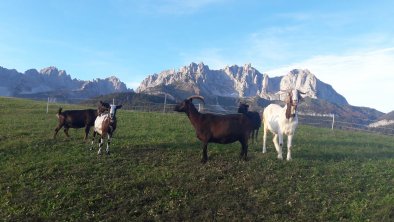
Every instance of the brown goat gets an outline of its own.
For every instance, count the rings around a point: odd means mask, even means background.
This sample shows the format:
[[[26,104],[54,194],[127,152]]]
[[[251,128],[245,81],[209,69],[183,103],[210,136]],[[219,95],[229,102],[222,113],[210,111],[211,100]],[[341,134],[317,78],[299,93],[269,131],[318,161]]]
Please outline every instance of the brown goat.
[[[68,138],[69,136],[68,132],[69,128],[81,128],[85,127],[85,135],[84,139],[86,140],[88,136],[90,129],[90,127],[94,125],[95,120],[98,115],[99,112],[103,112],[107,109],[109,109],[109,105],[107,105],[101,101],[98,110],[91,109],[79,110],[69,110],[62,112],[62,108],[59,108],[58,112],[56,115],[58,119],[58,126],[55,128],[53,138],[55,139],[58,132],[63,126],[64,128],[64,133],[65,133]]]
[[[210,142],[224,144],[232,143],[236,141],[240,142],[242,146],[240,156],[240,158],[247,159],[248,143],[249,134],[252,129],[252,123],[246,115],[240,114],[217,115],[208,113],[205,114],[199,113],[192,102],[193,99],[201,99],[204,103],[204,98],[200,96],[192,96],[175,106],[174,110],[178,112],[185,112],[194,128],[195,128],[197,138],[203,143],[202,163],[204,163],[208,160],[207,147]]]

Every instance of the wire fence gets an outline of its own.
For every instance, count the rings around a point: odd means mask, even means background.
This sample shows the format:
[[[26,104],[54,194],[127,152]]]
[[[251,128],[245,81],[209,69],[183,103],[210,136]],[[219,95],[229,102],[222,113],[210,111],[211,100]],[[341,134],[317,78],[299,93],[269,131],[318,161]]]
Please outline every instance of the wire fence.
[[[376,120],[372,120],[360,118],[352,118],[351,120],[333,114],[313,113],[305,113],[301,111],[298,114],[299,123],[302,124],[333,129],[339,129],[372,133],[376,133],[394,136],[394,125],[384,126],[370,126],[371,123],[376,122]],[[137,104],[121,104],[123,105],[122,109],[134,112],[140,112],[173,113],[176,104],[166,103],[141,102]],[[66,104],[84,103],[80,106],[88,106],[85,104],[97,104],[97,100],[81,99],[76,98],[65,100],[54,99],[48,98],[46,109],[47,113],[52,113],[57,112],[58,108]],[[237,113],[238,107],[236,106],[225,106],[217,104],[213,105],[197,103],[196,107],[199,111],[204,113],[225,114]],[[256,111],[262,114],[264,108],[258,107],[250,107],[250,111]],[[117,102],[113,100],[112,102]]]

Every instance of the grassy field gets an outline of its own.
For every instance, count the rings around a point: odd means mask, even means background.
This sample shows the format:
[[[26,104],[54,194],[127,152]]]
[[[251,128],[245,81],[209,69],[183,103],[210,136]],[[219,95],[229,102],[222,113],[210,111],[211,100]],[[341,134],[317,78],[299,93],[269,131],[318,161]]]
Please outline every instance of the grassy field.
[[[278,160],[270,137],[267,155],[261,153],[261,145],[254,145],[249,147],[249,161],[239,161],[240,144],[220,145],[211,144],[208,149],[209,160],[207,164],[200,164],[201,154],[200,143],[197,139],[186,115],[118,111],[118,127],[111,145],[111,156],[97,156],[97,149],[90,151],[90,142],[83,142],[83,129],[71,130],[69,140],[61,130],[56,140],[52,140],[53,130],[57,124],[55,106],[47,115],[45,103],[16,99],[0,98],[0,219],[8,221],[83,221],[87,220],[98,221],[174,221],[316,221],[394,221],[394,137],[326,129],[300,125],[294,138],[293,160],[289,162]],[[81,108],[66,105],[64,109]]]

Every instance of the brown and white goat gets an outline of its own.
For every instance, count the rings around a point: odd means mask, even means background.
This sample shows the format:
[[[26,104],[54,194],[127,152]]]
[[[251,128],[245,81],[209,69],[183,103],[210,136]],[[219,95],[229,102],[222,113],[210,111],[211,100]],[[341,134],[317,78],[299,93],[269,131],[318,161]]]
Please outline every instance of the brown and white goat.
[[[176,106],[174,110],[178,112],[185,112],[194,128],[198,139],[203,143],[202,163],[204,163],[208,160],[207,149],[208,143],[216,143],[225,144],[232,143],[236,141],[240,142],[242,146],[240,156],[245,160],[247,159],[248,143],[249,135],[252,129],[252,123],[246,115],[240,114],[217,115],[208,113],[204,114],[199,112],[197,110],[192,102],[193,99],[198,99],[204,102],[204,98],[200,96],[191,96]]]
[[[81,110],[69,110],[62,112],[62,108],[59,108],[58,112],[56,115],[58,119],[58,126],[55,128],[53,138],[55,139],[58,132],[63,126],[64,128],[64,133],[65,133],[68,138],[69,136],[68,132],[69,128],[81,128],[85,127],[85,135],[84,139],[86,140],[88,136],[90,129],[91,126],[93,126],[97,116],[98,116],[98,112],[102,112],[108,109],[109,109],[109,105],[104,103],[100,100],[99,108],[100,110],[89,109]]]
[[[251,137],[252,141],[253,142],[257,143],[257,139],[259,130],[261,126],[262,122],[259,112],[251,111],[247,110],[249,109],[249,105],[244,103],[241,103],[239,104],[238,113],[242,113],[244,114],[252,121],[253,125],[253,129],[252,129],[250,137]]]
[[[104,104],[104,111],[106,105],[110,106],[110,108],[109,112],[101,112],[100,107],[99,108],[99,112],[98,116],[95,121],[94,125],[94,129],[92,141],[92,145],[91,150],[93,149],[94,141],[96,134],[100,134],[99,142],[99,146],[98,155],[102,154],[101,153],[101,149],[102,145],[104,142],[104,138],[107,137],[107,145],[106,152],[108,156],[110,154],[109,147],[113,134],[116,129],[117,123],[116,115],[116,111],[122,107],[122,105],[110,105],[107,103],[102,103],[103,106]]]
[[[264,129],[263,148],[262,152],[266,154],[266,141],[267,131],[271,131],[274,135],[273,142],[278,154],[277,159],[283,159],[282,153],[283,139],[283,134],[287,135],[287,160],[291,160],[291,154],[292,140],[296,129],[298,124],[297,108],[299,100],[302,98],[298,90],[295,89],[286,91],[286,96],[285,102],[286,104],[283,108],[276,104],[271,104],[264,109],[263,115]]]

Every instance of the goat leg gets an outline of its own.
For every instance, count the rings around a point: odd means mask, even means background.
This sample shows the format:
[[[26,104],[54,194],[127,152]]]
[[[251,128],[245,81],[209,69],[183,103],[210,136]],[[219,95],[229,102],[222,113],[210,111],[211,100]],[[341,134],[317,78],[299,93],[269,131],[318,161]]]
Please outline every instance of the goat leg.
[[[263,138],[263,146],[262,153],[266,153],[267,152],[266,149],[266,144],[267,134],[267,130],[268,130],[266,126],[264,127]]]
[[[102,147],[103,142],[103,138],[101,137],[100,136],[99,145],[98,155],[101,155],[102,153],[101,149]]]
[[[208,143],[204,143],[203,146],[203,153],[201,163],[206,163],[208,159],[207,150]]]
[[[278,154],[277,158],[281,160],[283,160],[282,151],[282,146],[283,140],[281,144],[279,144],[278,139],[278,134],[274,134],[273,141],[274,144],[277,152]]]
[[[67,127],[64,128],[64,132],[68,138],[69,137],[70,137],[68,133],[69,128]]]
[[[55,131],[53,137],[53,139],[55,139],[58,132],[58,131],[64,126],[60,125],[56,127],[54,131]]]
[[[88,135],[90,131],[90,126],[86,126],[85,129],[85,135],[84,140],[86,141],[88,139]]]
[[[257,145],[258,143],[258,139],[259,129],[257,129],[253,132],[255,132],[254,143],[255,144]]]
[[[110,155],[110,152],[109,147],[111,138],[110,134],[108,134],[107,143],[106,154],[109,155]]]
[[[246,161],[247,160],[248,144],[248,136],[246,136],[246,139],[243,139],[240,141],[241,145],[241,150],[240,159],[242,159]]]
[[[94,142],[96,134],[97,134],[95,130],[93,133],[91,144],[91,146],[90,150],[93,150]]]
[[[287,161],[291,160],[292,159],[291,157],[291,153],[292,141],[293,135],[288,135],[287,140],[287,146],[288,150],[287,155]]]
[[[245,146],[243,149],[244,149],[244,159],[243,157],[244,161],[247,161],[248,145],[248,144],[246,141]]]

